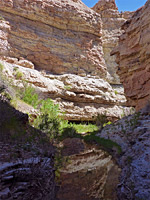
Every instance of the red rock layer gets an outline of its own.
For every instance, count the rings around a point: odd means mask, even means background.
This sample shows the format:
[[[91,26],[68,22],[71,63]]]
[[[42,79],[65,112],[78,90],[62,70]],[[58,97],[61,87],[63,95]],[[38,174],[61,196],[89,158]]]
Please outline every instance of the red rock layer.
[[[127,97],[128,105],[133,106],[138,110],[142,108],[149,102],[150,98],[150,11],[149,13],[150,7],[150,0],[148,0],[146,4],[141,8],[137,10],[133,16],[133,18],[125,23],[122,28],[123,28],[125,32],[123,34],[120,38],[118,47],[113,50],[112,54],[117,54],[117,62],[119,66],[118,68],[118,72],[120,79],[124,86],[126,97]]]

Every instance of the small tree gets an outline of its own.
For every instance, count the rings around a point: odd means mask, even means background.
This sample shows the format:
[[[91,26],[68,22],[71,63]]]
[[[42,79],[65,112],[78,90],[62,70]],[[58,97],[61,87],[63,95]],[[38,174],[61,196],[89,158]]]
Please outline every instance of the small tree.
[[[60,121],[61,121],[58,115],[59,115],[59,106],[54,104],[52,100],[51,99],[41,100],[40,113],[40,114],[34,121],[34,126],[39,129],[48,134],[51,139],[52,139],[58,136],[60,125]]]

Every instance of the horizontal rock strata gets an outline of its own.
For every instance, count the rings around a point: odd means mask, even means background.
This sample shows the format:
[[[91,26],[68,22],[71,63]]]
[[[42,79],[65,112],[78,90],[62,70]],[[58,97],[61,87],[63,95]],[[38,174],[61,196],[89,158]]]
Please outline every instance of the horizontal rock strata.
[[[126,101],[123,95],[123,89],[113,89],[107,81],[108,74],[104,59],[113,64],[112,60],[109,61],[110,56],[104,56],[103,52],[104,46],[104,29],[102,32],[102,22],[100,14],[89,8],[80,1],[66,0],[62,1],[56,0],[46,0],[42,1],[36,0],[32,1],[28,0],[19,1],[19,0],[14,1],[12,0],[8,1],[0,0],[0,14],[1,18],[0,23],[0,55],[2,60],[7,62],[8,70],[10,74],[6,74],[14,79],[14,68],[15,66],[23,73],[24,79],[40,90],[42,98],[50,97],[60,105],[60,109],[65,113],[66,119],[73,120],[93,120],[98,113],[106,113],[110,119],[118,119],[122,115]],[[104,24],[112,18],[108,15],[109,20],[104,21],[107,16],[103,16],[103,22]],[[26,67],[24,68],[18,68],[18,66]],[[125,112],[130,109],[125,108]],[[107,36],[111,33],[108,31]],[[38,70],[43,72],[35,71]]]
[[[114,49],[113,54],[117,54],[117,61],[119,66],[118,69],[118,73],[123,84],[125,89],[125,94],[127,98],[128,105],[135,106],[137,110],[144,107],[149,102],[150,96],[150,69],[149,65],[150,59],[150,44],[149,40],[150,36],[150,11],[149,13],[150,5],[150,1],[148,0],[145,6],[136,11],[131,20],[128,21],[123,25],[124,33],[120,38],[118,47]]]
[[[81,139],[75,138],[66,138],[62,143],[64,148],[62,154],[68,158],[69,162],[64,163],[64,165],[60,171],[60,188],[57,194],[58,200],[71,200],[69,199],[76,200],[96,200],[100,199],[105,200],[107,199],[116,200],[117,196],[116,195],[116,187],[118,183],[118,179],[120,174],[120,170],[116,163],[115,163],[110,155],[104,151],[97,148],[96,145],[88,145],[84,143]]]
[[[103,34],[102,35],[102,43],[104,55],[104,57],[108,72],[108,79],[109,83],[114,84],[120,84],[120,80],[118,75],[116,73],[117,69],[116,58],[115,56],[110,56],[110,54],[114,47],[116,47],[118,43],[119,37],[123,32],[123,30],[121,30],[121,27],[125,22],[128,19],[133,15],[133,12],[127,12],[119,13],[118,9],[116,5],[115,0],[99,0],[97,4],[92,8],[94,10],[101,15],[102,23],[103,23],[102,30]]]
[[[55,74],[73,73],[76,74],[96,74],[104,78],[106,77],[106,69],[103,57],[102,44],[101,38],[102,32],[102,24],[100,15],[95,12],[86,6],[80,1],[66,0],[62,1],[58,0],[46,0],[42,1],[36,0],[32,1],[28,0],[19,1],[21,0],[10,1],[0,0],[0,15],[7,21],[3,22],[0,21],[0,27],[2,31],[0,33],[0,38],[2,42],[0,45],[0,54],[3,55],[13,57],[23,57],[28,60],[33,62],[37,69],[43,69]]]
[[[65,112],[65,118],[69,120],[82,120],[86,121],[91,120],[93,121],[98,114],[106,113],[106,114],[110,120],[114,120],[119,118],[125,113],[130,113],[130,108],[125,107],[126,100],[123,93],[123,89],[117,88],[113,89],[110,84],[102,79],[94,77],[87,76],[83,77],[76,75],[71,74],[57,75],[46,74],[45,72],[40,72],[34,69],[28,68],[23,67],[18,64],[8,63],[8,61],[12,62],[12,59],[8,58],[7,61],[0,61],[4,66],[3,72],[9,79],[13,80],[14,84],[20,87],[23,87],[23,83],[22,79],[29,83],[36,89],[39,94],[41,98],[52,98],[55,102],[59,104],[61,111]],[[21,72],[22,76],[18,80],[16,76],[17,72]],[[15,59],[13,61],[16,63],[20,63],[20,61],[17,62]]]

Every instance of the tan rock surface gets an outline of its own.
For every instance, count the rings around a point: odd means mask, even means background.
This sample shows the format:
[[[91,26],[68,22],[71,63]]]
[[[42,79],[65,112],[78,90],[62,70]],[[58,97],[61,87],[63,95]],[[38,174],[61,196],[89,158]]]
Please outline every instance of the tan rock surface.
[[[9,63],[5,61],[1,61],[4,66],[4,73],[7,78],[14,80],[14,84],[20,87],[23,87],[22,80],[16,78],[16,70],[22,73],[22,79],[30,83],[34,87],[35,87],[39,94],[41,98],[51,98],[60,105],[60,109],[65,113],[65,118],[69,120],[82,120],[89,121],[87,120],[93,121],[98,114],[106,113],[109,119],[113,119],[114,120],[119,118],[125,113],[130,113],[130,108],[125,107],[126,100],[123,93],[123,89],[117,88],[113,89],[109,83],[97,77],[91,77],[89,76],[83,77],[76,75],[70,74],[58,75],[54,75],[48,74],[32,69],[23,67],[15,64]]]
[[[119,182],[118,178],[121,171],[110,155],[104,151],[97,148],[96,145],[86,145],[81,139],[75,138],[68,138],[63,141],[63,145],[65,150],[65,154],[69,161],[64,164],[60,171],[60,188],[56,197],[60,200],[99,200],[97,199],[106,200],[117,200],[116,191],[116,187]],[[72,147],[76,147],[73,149]],[[70,152],[72,153],[70,156]]]
[[[123,32],[121,29],[121,27],[126,20],[130,18],[133,14],[133,12],[127,12],[119,13],[118,9],[116,5],[115,0],[99,0],[99,1],[92,9],[94,10],[101,15],[101,17],[103,24],[102,33],[103,31],[102,43],[104,55],[104,57],[108,72],[108,79],[109,83],[116,84],[120,84],[119,76],[116,73],[117,69],[116,58],[115,56],[110,56],[110,54],[114,47],[116,47],[119,39],[119,37]]]
[[[3,26],[0,35],[3,35],[1,46],[2,46],[0,54],[18,58],[22,57],[30,61],[32,61],[37,69],[44,69],[52,73],[57,74],[71,73],[78,74],[96,74],[104,78],[106,77],[106,69],[103,54],[101,37],[102,33],[102,24],[100,15],[95,12],[86,6],[81,1],[63,0],[46,0],[42,1],[36,0],[12,0],[8,1],[4,0],[0,0],[0,14],[7,22],[0,22]]]
[[[135,106],[137,110],[144,107],[148,103],[150,99],[150,71],[149,67],[150,57],[150,45],[149,41],[150,35],[150,11],[149,13],[150,5],[150,1],[148,0],[144,7],[141,8],[136,11],[132,19],[128,21],[123,25],[124,33],[120,38],[119,42],[119,46],[112,53],[117,55],[117,61],[119,66],[118,69],[118,73],[123,84],[125,89],[125,93],[128,101],[128,105]]]
[[[105,65],[104,56],[107,61],[113,63],[109,55],[103,54],[102,38],[104,44],[104,29],[102,33],[102,23],[100,14],[97,13],[83,4],[81,1],[64,0],[43,0],[45,1],[36,0],[32,1],[28,0],[12,0],[8,1],[0,0],[0,14],[5,20],[0,21],[0,25],[1,29],[0,34],[1,41],[0,48],[0,52],[1,60],[6,61],[7,76],[16,79],[14,68],[18,68],[23,73],[23,78],[39,90],[41,97],[49,97],[59,103],[61,110],[65,112],[66,119],[73,120],[93,120],[98,113],[106,113],[110,119],[119,119],[123,113],[131,109],[124,108],[126,101],[122,92],[117,88],[113,89],[110,84],[106,81],[107,77],[107,70]],[[19,80],[15,80],[15,84],[22,86]],[[38,70],[44,70],[41,72],[37,72],[34,68]],[[104,5],[104,13],[106,9],[106,5]],[[113,11],[118,13],[115,7]],[[108,17],[110,21],[111,20],[110,15]],[[106,48],[110,51],[111,48]],[[107,43],[110,41],[106,39]]]

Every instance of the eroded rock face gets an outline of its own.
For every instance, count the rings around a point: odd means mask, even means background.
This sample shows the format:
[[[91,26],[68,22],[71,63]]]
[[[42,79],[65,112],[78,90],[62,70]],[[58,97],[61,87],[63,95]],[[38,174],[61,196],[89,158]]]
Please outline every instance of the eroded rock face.
[[[96,145],[88,145],[84,143],[81,139],[77,138],[68,138],[63,141],[63,146],[64,148],[63,152],[63,156],[68,156],[68,162],[64,163],[64,167],[61,168],[60,173],[60,188],[57,194],[57,198],[60,200],[71,200],[69,199],[76,200],[96,200],[100,199],[105,200],[117,200],[116,189],[119,179],[120,170],[116,163],[115,163],[110,155],[104,151],[97,148]]]
[[[116,47],[119,39],[119,37],[123,32],[121,29],[121,27],[125,22],[128,19],[133,15],[133,12],[129,12],[119,13],[118,9],[116,5],[115,0],[99,0],[99,1],[92,9],[94,10],[101,15],[101,17],[103,24],[102,33],[103,31],[102,42],[103,49],[104,55],[104,57],[108,72],[108,79],[109,83],[116,84],[120,84],[119,76],[116,73],[117,69],[116,58],[115,56],[110,56],[110,54],[114,47]]]
[[[1,60],[4,66],[3,72],[6,77],[12,79],[15,85],[20,87],[24,87],[22,80],[26,81],[32,85],[36,89],[39,94],[41,98],[52,98],[55,102],[59,104],[61,111],[65,112],[65,118],[72,121],[91,121],[95,120],[95,117],[99,114],[105,113],[109,120],[115,120],[121,118],[122,114],[126,113],[130,113],[130,108],[125,107],[126,100],[124,96],[123,89],[117,88],[113,89],[109,83],[98,77],[91,77],[89,76],[83,77],[76,75],[71,74],[57,75],[46,74],[45,72],[40,72],[36,70],[28,68],[23,67],[18,64],[17,65],[15,63],[20,63],[20,62],[15,60],[14,64],[12,63],[8,63],[9,59],[5,58],[5,62]],[[21,72],[21,77],[17,78],[17,72]]]
[[[114,88],[106,81],[108,72],[105,65],[102,42],[103,37],[101,15],[86,6],[80,1],[64,0],[66,1],[50,0],[40,1],[36,0],[32,1],[12,1],[6,1],[0,0],[0,14],[7,21],[1,20],[0,24],[1,29],[0,34],[1,43],[0,44],[0,52],[1,60],[6,61],[6,65],[9,69],[6,75],[12,78],[16,78],[14,70],[15,66],[23,73],[24,79],[37,88],[40,92],[42,97],[49,97],[56,101],[60,105],[60,109],[66,113],[66,119],[71,120],[94,120],[93,116],[95,117],[99,113],[106,113],[109,118],[114,120],[120,118],[123,113],[130,109],[124,108],[126,100],[123,95],[123,89]],[[46,70],[40,73],[33,68],[40,70]],[[107,61],[111,57],[107,55],[106,57]],[[17,66],[21,66],[25,68],[22,68]],[[29,70],[27,68],[33,69]]]
[[[57,74],[71,73],[76,74],[97,74],[102,78],[106,78],[106,69],[103,54],[101,37],[102,33],[102,24],[100,15],[95,12],[86,6],[81,1],[65,0],[46,0],[42,1],[36,0],[32,1],[28,0],[19,1],[21,0],[10,1],[0,0],[0,15],[3,16],[6,22],[0,22],[0,26],[1,30],[0,34],[2,43],[1,42],[0,54],[6,56],[19,58],[22,57],[30,61],[32,61],[37,69],[44,69],[52,73]]]
[[[120,184],[118,186],[118,200],[126,200],[145,199],[149,200],[150,198],[150,170],[149,166],[150,160],[149,154],[150,156],[150,106],[144,109],[140,112],[130,116],[124,118],[111,125],[105,127],[99,135],[101,137],[112,140],[116,142],[121,146],[122,150],[122,154],[117,158],[119,165],[122,169],[120,180]]]
[[[144,107],[149,101],[150,97],[150,69],[149,65],[150,59],[150,45],[149,41],[150,35],[150,11],[149,13],[150,5],[150,1],[148,0],[144,7],[141,8],[136,11],[131,20],[127,21],[123,26],[124,32],[120,38],[119,42],[119,46],[112,53],[117,55],[117,61],[119,66],[118,68],[118,72],[120,79],[124,86],[125,90],[126,98],[127,96],[128,105],[135,106],[137,110]]]

